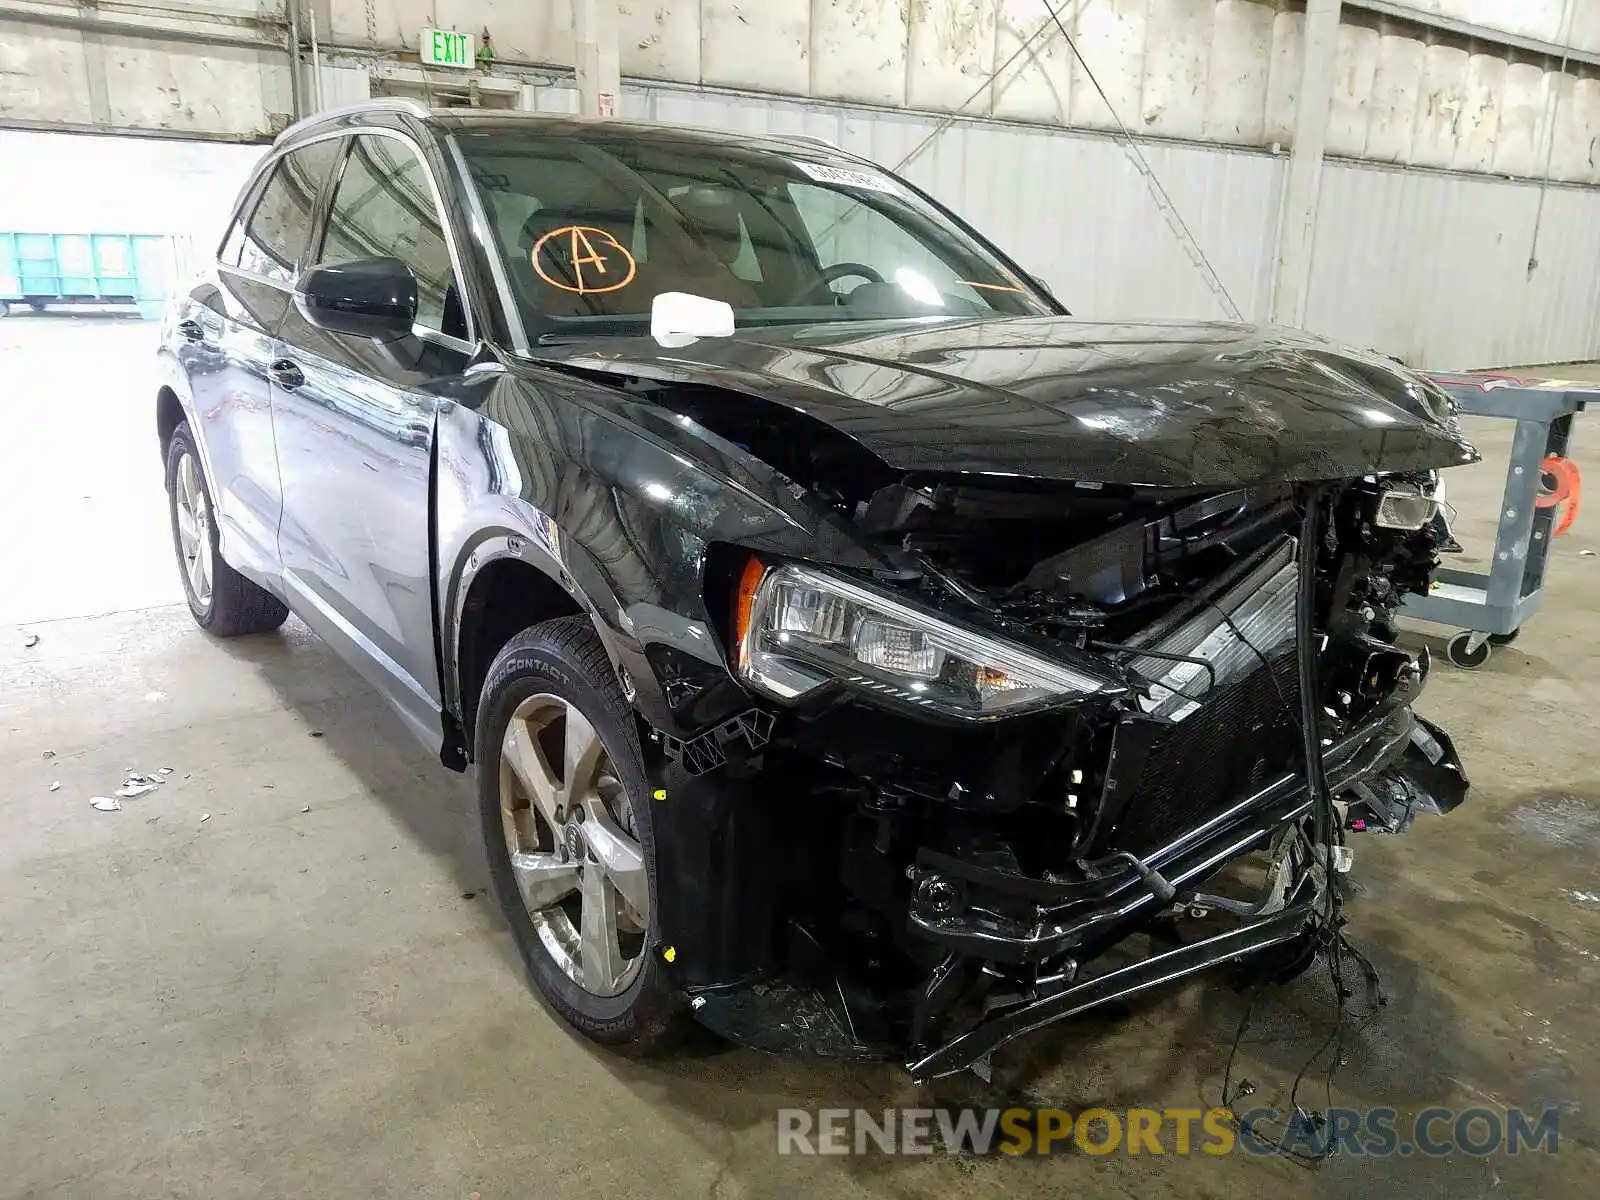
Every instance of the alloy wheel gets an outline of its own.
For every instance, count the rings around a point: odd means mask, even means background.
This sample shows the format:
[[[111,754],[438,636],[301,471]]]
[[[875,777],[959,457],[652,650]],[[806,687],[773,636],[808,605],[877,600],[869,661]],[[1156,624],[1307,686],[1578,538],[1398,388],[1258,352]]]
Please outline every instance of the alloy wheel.
[[[578,709],[558,696],[542,693],[525,699],[513,714],[502,741],[500,771],[501,814],[513,878],[542,943],[570,980],[595,996],[616,996],[628,988],[643,964],[649,919],[649,884],[629,797],[596,730]]]
[[[196,603],[203,607],[210,604],[212,592],[212,573],[210,525],[211,517],[206,495],[200,480],[198,467],[192,454],[184,453],[179,460],[174,491],[174,500],[182,565]]]

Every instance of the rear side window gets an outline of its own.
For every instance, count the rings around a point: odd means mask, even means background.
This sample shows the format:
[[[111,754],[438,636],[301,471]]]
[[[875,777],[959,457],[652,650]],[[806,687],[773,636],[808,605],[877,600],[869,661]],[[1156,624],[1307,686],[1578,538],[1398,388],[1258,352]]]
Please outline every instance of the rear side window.
[[[223,262],[283,283],[292,281],[309,238],[318,195],[337,158],[340,142],[331,138],[291,152],[278,159],[240,237],[231,232],[223,252]]]
[[[318,263],[339,263],[379,256],[399,257],[414,272],[418,283],[418,325],[456,337],[467,337],[467,327],[447,242],[426,167],[412,147],[397,139],[378,135],[358,135],[336,188]]]

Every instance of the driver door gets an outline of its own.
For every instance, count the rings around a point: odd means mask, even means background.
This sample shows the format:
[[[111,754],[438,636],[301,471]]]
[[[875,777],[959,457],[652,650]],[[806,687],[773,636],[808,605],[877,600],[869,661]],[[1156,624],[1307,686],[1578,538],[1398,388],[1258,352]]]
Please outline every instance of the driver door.
[[[292,305],[279,333],[274,373],[273,409],[283,490],[283,514],[278,537],[287,586],[297,597],[296,610],[382,691],[420,734],[436,744],[439,734],[440,691],[435,641],[430,545],[431,454],[439,397],[435,386],[463,373],[474,347],[435,184],[418,146],[398,132],[365,131],[353,137],[336,178],[322,240],[307,257],[311,266],[378,256],[401,258],[418,280],[418,311],[412,334],[389,343],[317,329]]]

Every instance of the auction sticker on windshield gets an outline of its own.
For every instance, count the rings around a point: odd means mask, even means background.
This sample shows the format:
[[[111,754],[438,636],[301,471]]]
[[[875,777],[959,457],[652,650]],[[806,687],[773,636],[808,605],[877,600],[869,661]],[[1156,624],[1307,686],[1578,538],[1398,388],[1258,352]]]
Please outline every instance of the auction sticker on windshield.
[[[815,181],[839,186],[872,190],[900,196],[901,192],[890,177],[878,173],[798,160],[790,160],[804,173]]]

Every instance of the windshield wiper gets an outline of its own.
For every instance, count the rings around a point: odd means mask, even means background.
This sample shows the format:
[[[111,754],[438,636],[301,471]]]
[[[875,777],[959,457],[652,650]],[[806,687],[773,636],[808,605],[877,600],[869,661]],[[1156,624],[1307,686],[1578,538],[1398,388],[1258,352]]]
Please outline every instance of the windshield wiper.
[[[638,327],[611,324],[604,326],[579,330],[552,331],[541,334],[533,340],[536,346],[549,346],[569,344],[602,338],[642,336],[648,329]]]

